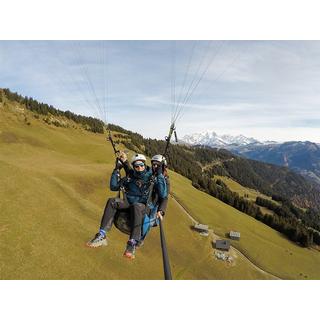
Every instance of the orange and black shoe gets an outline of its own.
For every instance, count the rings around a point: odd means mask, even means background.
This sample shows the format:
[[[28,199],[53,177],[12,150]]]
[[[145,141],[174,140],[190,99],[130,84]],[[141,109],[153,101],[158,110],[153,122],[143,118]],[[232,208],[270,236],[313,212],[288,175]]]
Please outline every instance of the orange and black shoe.
[[[127,243],[126,249],[123,255],[125,255],[123,256],[129,259],[134,259],[135,257],[136,241],[134,239],[130,239]]]

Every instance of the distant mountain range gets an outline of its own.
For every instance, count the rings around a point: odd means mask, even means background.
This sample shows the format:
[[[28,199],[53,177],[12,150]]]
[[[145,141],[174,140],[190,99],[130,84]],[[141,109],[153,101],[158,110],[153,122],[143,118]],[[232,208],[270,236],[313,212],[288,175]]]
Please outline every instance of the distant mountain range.
[[[231,135],[219,135],[213,131],[208,131],[208,132],[189,134],[191,135],[186,135],[180,139],[180,143],[184,143],[190,145],[201,145],[213,147],[218,148],[232,149],[244,146],[257,145],[276,144],[278,142],[273,141],[269,141],[261,142],[256,139],[242,135],[233,136]]]
[[[292,141],[279,144],[261,145],[242,146],[232,151],[247,158],[270,163],[287,167],[320,184],[320,144],[307,141],[303,142],[299,141]]]
[[[242,135],[235,136],[227,135],[222,135],[220,136],[214,132],[207,132],[205,133],[198,133],[185,136],[181,139],[182,143],[193,145],[198,145],[209,146],[215,148],[223,148],[229,150],[234,153],[245,157],[251,159],[287,167],[316,182],[320,185],[320,144],[315,143],[308,141],[293,141],[281,143],[273,141],[266,141],[262,142],[255,139],[246,137]]]

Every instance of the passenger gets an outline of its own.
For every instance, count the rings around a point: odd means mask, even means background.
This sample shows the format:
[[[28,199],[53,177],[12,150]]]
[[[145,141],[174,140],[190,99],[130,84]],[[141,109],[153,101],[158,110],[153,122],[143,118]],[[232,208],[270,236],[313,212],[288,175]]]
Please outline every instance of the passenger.
[[[160,155],[154,155],[151,160],[151,165],[153,174],[156,175],[163,174],[166,184],[167,192],[167,196],[163,198],[159,197],[158,193],[154,191],[152,195],[151,202],[152,203],[148,217],[145,217],[145,220],[143,224],[143,233],[141,238],[137,246],[138,247],[142,246],[145,238],[151,227],[157,226],[159,222],[158,218],[162,220],[162,219],[165,214],[168,202],[168,198],[170,191],[170,182],[167,170],[167,162],[164,156]]]
[[[145,215],[149,212],[148,203],[150,190],[150,186],[154,177],[151,168],[145,165],[146,160],[145,156],[141,154],[137,154],[133,156],[131,162],[133,169],[129,168],[126,154],[122,152],[116,162],[116,167],[111,175],[110,184],[111,191],[118,191],[123,187],[125,192],[125,199],[115,198],[110,198],[107,202],[101,222],[99,231],[92,240],[86,244],[90,247],[97,247],[107,245],[106,234],[112,227],[116,213],[120,211],[124,211],[131,216],[132,227],[130,237],[125,251],[124,256],[133,259],[135,256],[135,248],[142,236],[142,225]],[[166,183],[163,174],[158,172],[154,182],[154,192],[160,198],[165,198],[167,195]],[[123,166],[127,174],[124,178],[120,179],[120,170]]]
[[[154,173],[161,168],[161,172],[164,177],[166,182],[167,192],[167,196],[164,198],[158,198],[158,201],[156,202],[157,210],[157,218],[162,218],[165,214],[168,202],[168,198],[170,191],[170,183],[169,176],[167,170],[167,162],[164,156],[160,155],[156,155],[152,157],[151,161],[152,169]],[[155,196],[158,197],[157,193]]]

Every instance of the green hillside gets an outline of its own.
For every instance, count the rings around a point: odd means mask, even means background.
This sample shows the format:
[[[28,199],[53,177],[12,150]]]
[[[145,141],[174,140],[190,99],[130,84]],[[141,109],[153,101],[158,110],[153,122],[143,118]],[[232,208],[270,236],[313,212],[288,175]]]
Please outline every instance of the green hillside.
[[[109,247],[94,249],[86,248],[85,243],[97,230],[106,199],[114,194],[108,190],[108,180],[114,164],[114,157],[111,146],[105,142],[105,135],[95,134],[68,120],[69,126],[59,127],[45,123],[42,118],[36,119],[33,113],[21,108],[17,105],[0,103],[0,279],[163,279],[162,262],[158,229],[154,228],[148,237],[144,247],[137,252],[137,258],[133,261],[126,260],[122,256],[127,236],[114,229],[109,234]],[[320,279],[320,272],[317,267],[320,262],[320,253],[312,249],[303,249],[292,243],[270,228],[230,207],[218,200],[192,187],[190,181],[171,171],[173,193],[185,208],[199,221],[210,225],[218,235],[222,236],[231,229],[239,230],[242,236],[241,241],[233,244],[256,264],[265,270],[281,278],[296,279]],[[165,229],[173,276],[176,279],[271,279],[272,277],[257,269],[245,258],[239,255],[232,266],[214,258],[210,237],[204,238],[191,230],[191,222],[184,212],[174,201],[170,200],[169,207],[165,220]]]
[[[215,180],[219,179],[223,181],[233,192],[237,192],[240,196],[245,197],[247,196],[247,199],[253,201],[254,203],[256,199],[259,195],[259,197],[263,197],[267,199],[272,200],[270,196],[267,196],[256,190],[245,187],[240,184],[229,177],[216,175],[214,177]]]
[[[314,249],[309,249],[303,248],[288,240],[281,234],[267,226],[231,207],[226,208],[224,203],[211,197],[207,194],[199,191],[195,193],[190,181],[174,173],[170,176],[175,187],[174,193],[184,205],[187,210],[192,213],[195,218],[213,228],[215,233],[222,237],[231,230],[236,230],[241,232],[241,241],[231,241],[233,245],[258,266],[267,271],[283,279],[320,279],[320,273],[319,267],[320,259],[320,252]]]
[[[220,179],[221,180],[226,184],[231,191],[236,192],[242,197],[244,197],[249,200],[255,202],[257,197],[261,197],[273,202],[277,205],[277,202],[273,201],[271,197],[265,195],[258,191],[257,190],[248,188],[243,186],[237,182],[230,178],[225,176],[219,176],[217,175],[213,177],[216,180]],[[269,214],[273,215],[275,213],[274,212],[265,207],[259,206],[262,213],[265,214]]]

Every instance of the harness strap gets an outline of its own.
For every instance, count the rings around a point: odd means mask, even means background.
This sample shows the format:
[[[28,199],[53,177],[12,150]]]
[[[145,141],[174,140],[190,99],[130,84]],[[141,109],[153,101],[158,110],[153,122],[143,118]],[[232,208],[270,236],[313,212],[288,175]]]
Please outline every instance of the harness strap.
[[[152,176],[150,185],[148,189],[148,197],[147,201],[146,206],[150,208],[152,204],[152,198],[155,181],[155,176]],[[125,202],[128,203],[126,192],[126,191],[123,185],[124,181],[121,181],[120,179],[120,187],[118,193],[118,198],[121,198],[121,193],[122,195],[122,197]]]
[[[123,184],[124,181],[119,180],[121,181],[120,183],[120,187],[118,193],[118,198],[121,198],[121,193],[122,195],[122,197],[125,202],[128,203],[126,192],[124,187]]]
[[[128,202],[127,197],[124,187],[123,187],[119,190],[121,190],[123,199],[127,204]]]
[[[149,191],[147,203],[147,205],[149,208],[152,203],[152,198],[153,190],[155,182],[155,178],[153,175],[151,181],[149,188]]]

